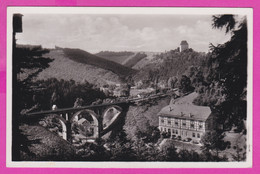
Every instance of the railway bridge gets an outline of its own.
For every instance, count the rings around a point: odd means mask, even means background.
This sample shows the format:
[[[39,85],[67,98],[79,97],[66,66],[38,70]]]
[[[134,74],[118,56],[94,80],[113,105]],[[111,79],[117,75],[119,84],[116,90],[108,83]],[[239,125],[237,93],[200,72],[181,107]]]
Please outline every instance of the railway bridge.
[[[68,108],[58,109],[28,113],[23,117],[23,121],[31,122],[39,120],[49,115],[53,116],[58,119],[62,127],[62,138],[72,143],[72,129],[73,125],[79,123],[83,124],[84,123],[87,128],[86,132],[87,132],[88,137],[86,138],[96,140],[94,139],[100,138],[104,135],[112,130],[126,115],[128,111],[130,105],[135,105],[141,102],[145,102],[169,96],[173,96],[176,97],[175,90],[164,94],[156,94],[146,97],[140,98],[124,99],[126,100],[110,103],[106,103],[94,105],[85,106],[73,108]]]

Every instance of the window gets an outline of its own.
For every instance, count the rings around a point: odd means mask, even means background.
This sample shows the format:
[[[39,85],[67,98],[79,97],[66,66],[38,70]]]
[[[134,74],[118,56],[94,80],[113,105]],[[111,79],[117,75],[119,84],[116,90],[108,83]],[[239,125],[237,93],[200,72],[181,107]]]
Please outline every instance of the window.
[[[190,127],[193,128],[194,128],[194,123],[191,123]]]
[[[171,129],[168,129],[168,133],[171,133]]]
[[[192,133],[192,136],[195,137],[195,133]]]
[[[178,130],[176,130],[176,134],[178,134]]]
[[[198,132],[197,137],[198,138],[200,138],[200,134]]]
[[[161,121],[162,125],[164,122],[164,120],[162,118]]]
[[[166,128],[164,128],[165,133],[166,132]]]
[[[175,130],[173,128],[172,133],[175,133]]]
[[[175,122],[175,125],[178,126],[178,122]]]
[[[202,125],[199,125],[199,129],[202,129]]]
[[[182,125],[185,126],[186,126],[186,122],[183,122]]]
[[[168,120],[168,125],[171,125],[171,122],[172,121]]]

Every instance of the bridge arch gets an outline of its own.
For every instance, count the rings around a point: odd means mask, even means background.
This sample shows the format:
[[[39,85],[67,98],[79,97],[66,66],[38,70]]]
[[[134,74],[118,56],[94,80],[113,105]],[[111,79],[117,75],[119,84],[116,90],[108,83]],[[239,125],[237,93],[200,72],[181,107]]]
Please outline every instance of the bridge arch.
[[[98,118],[97,114],[94,111],[87,109],[76,112],[71,118],[70,121],[71,125],[72,123],[72,128],[77,134],[81,134],[85,136],[87,138],[97,138],[99,135],[99,128]]]
[[[55,114],[49,114],[47,115],[43,118],[52,117],[58,119],[60,124],[61,124],[62,130],[61,134],[62,132],[62,138],[65,140],[67,140],[67,128],[66,124],[67,122],[61,115]]]
[[[109,128],[114,123],[118,120],[119,116],[122,112],[123,110],[120,106],[114,105],[112,105],[105,109],[102,116],[103,118],[102,125],[103,123],[103,130],[105,130]]]

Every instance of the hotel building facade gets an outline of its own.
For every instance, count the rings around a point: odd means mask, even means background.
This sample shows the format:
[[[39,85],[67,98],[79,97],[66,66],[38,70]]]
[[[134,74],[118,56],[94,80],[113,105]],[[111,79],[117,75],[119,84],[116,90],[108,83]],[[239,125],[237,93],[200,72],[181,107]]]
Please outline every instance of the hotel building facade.
[[[191,104],[172,104],[165,107],[158,113],[159,119],[159,129],[161,132],[166,132],[170,133],[171,137],[176,137],[181,136],[179,137],[183,140],[190,138],[191,140],[199,142],[204,133],[206,132],[214,129],[214,117],[212,113],[210,108],[205,106],[198,106]]]

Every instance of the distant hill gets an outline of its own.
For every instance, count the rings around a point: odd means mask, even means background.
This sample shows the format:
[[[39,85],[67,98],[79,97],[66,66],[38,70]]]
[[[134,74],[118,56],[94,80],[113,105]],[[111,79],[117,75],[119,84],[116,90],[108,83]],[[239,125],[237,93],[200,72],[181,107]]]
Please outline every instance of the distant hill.
[[[146,53],[138,52],[134,52],[124,51],[120,52],[106,51],[102,51],[96,54],[95,55],[111,61],[118,63],[127,67],[131,68],[137,64],[138,62],[147,57]]]
[[[134,56],[128,59],[124,62],[123,61],[123,65],[131,68],[134,66],[140,61],[146,57],[148,56],[144,53],[136,53]]]
[[[96,66],[90,65],[86,63],[79,63],[79,61],[76,61],[69,57],[64,53],[64,49],[52,49],[49,53],[44,56],[54,59],[54,61],[50,63],[50,67],[46,69],[45,69],[38,75],[37,79],[43,79],[54,78],[68,80],[72,79],[76,81],[77,82],[84,82],[85,80],[89,82],[90,83],[98,85],[111,84],[121,83],[122,79],[117,74],[113,72]]]
[[[130,58],[128,57],[132,57],[136,54],[134,52],[124,51],[120,52],[108,51],[102,51],[100,52],[95,54],[96,56],[101,57],[108,60],[121,64],[123,64],[124,61],[128,59]]]
[[[155,63],[159,63],[157,58],[155,57],[160,54],[162,53],[158,52],[145,52],[146,56],[147,57],[145,57],[139,61],[133,66],[132,67],[133,69],[137,69],[137,70],[141,69],[147,65],[150,64]]]
[[[109,60],[97,56],[82,50],[78,49],[63,48],[65,49],[63,49],[65,56],[74,61],[81,63],[95,66],[103,69],[108,70],[116,74],[120,77],[123,78],[134,73],[136,71],[132,69],[119,64]]]

